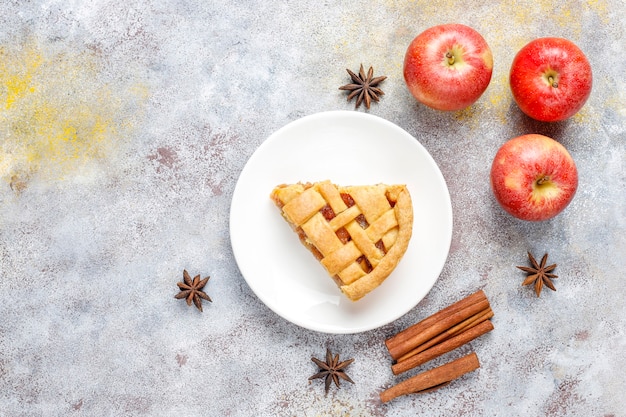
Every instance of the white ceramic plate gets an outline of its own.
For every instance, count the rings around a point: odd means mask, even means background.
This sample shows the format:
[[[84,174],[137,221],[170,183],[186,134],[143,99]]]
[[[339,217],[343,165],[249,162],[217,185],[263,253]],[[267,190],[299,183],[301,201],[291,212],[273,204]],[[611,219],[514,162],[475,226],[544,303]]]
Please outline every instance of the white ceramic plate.
[[[230,235],[235,258],[241,272],[254,293],[275,313],[304,328],[327,333],[357,333],[377,328],[399,318],[415,306],[431,289],[438,277],[448,256],[452,233],[452,213],[450,197],[444,178],[431,156],[417,140],[395,124],[378,117],[354,111],[333,111],[311,115],[290,123],[274,133],[256,150],[243,169],[234,191],[230,214]],[[278,183],[313,182],[326,179],[340,185],[358,185],[374,183],[406,184],[411,194],[414,207],[413,235],[405,255],[393,273],[380,286],[357,302],[352,302],[343,295],[320,264],[300,242],[269,197],[271,191]]]

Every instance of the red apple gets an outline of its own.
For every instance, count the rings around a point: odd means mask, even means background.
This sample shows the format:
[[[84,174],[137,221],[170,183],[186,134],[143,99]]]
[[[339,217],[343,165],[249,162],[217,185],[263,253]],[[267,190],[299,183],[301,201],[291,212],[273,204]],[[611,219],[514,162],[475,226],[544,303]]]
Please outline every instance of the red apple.
[[[553,139],[539,134],[528,134],[511,139],[501,146],[494,158],[490,174],[491,186],[497,201],[508,213],[522,220],[535,221],[547,220],[557,215],[570,203],[574,196],[578,185],[578,178],[577,169],[573,159],[565,147]]]
[[[445,24],[429,28],[413,39],[406,52],[404,62],[404,76],[408,89],[418,101],[434,109],[448,111],[460,110],[467,107],[476,101],[486,89],[491,79],[493,66],[493,59],[491,51],[484,38],[476,30],[461,24]]]
[[[591,66],[585,55],[575,44],[568,40],[560,38],[547,37],[533,40],[521,49],[514,58],[510,72],[510,87],[515,101],[523,112],[536,120],[549,122],[567,119],[579,111],[588,99],[592,88],[592,71]]]

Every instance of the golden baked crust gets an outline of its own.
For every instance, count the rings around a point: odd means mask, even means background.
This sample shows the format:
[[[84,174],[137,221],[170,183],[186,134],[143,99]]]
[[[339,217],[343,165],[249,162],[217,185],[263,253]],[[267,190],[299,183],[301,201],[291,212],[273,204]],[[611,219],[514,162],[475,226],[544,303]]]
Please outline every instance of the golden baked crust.
[[[413,212],[411,197],[405,185],[387,185],[383,184],[356,186],[337,186],[328,181],[279,185],[272,190],[270,197],[281,210],[283,217],[297,233],[301,241],[317,258],[347,297],[354,301],[358,300],[378,286],[391,274],[405,253],[412,234]]]

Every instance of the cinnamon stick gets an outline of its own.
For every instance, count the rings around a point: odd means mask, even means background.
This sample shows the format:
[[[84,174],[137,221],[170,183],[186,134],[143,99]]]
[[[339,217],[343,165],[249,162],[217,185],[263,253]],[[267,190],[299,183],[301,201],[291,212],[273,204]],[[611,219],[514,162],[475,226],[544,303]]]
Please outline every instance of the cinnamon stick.
[[[394,375],[397,375],[427,362],[453,350],[461,346],[494,329],[493,325],[489,319],[471,327],[451,338],[405,360],[392,365],[392,371]]]
[[[412,356],[424,351],[439,343],[443,342],[459,334],[464,331],[485,321],[493,317],[493,312],[489,306],[487,309],[476,314],[456,325],[445,331],[437,336],[418,346],[397,359],[397,362],[404,361]]]
[[[394,386],[380,393],[380,398],[382,402],[387,402],[393,399],[407,394],[428,392],[446,385],[465,374],[479,368],[480,366],[476,353],[470,353],[470,354],[443,365],[419,374],[401,382]]]
[[[480,290],[456,302],[434,314],[417,323],[398,333],[385,341],[385,343],[389,351],[396,349],[394,348],[403,341],[411,338],[418,334],[422,333],[424,330],[432,326],[444,317],[452,314],[482,300],[486,300],[487,298],[483,290]]]
[[[424,328],[422,332],[418,333],[413,336],[406,339],[402,338],[396,341],[392,348],[388,348],[391,357],[396,360],[417,347],[476,314],[489,308],[489,303],[486,298],[479,301],[457,311],[451,314],[444,315],[440,315],[439,320],[432,324],[428,327]],[[434,314],[439,315],[439,313]]]

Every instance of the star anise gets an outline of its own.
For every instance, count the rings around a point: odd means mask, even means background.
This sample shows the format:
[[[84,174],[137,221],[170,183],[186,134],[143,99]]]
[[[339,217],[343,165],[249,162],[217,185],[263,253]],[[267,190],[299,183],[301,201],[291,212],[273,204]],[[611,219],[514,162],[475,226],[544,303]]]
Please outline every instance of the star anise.
[[[320,367],[320,372],[310,377],[309,381],[318,378],[325,378],[325,392],[328,393],[332,381],[339,389],[340,385],[340,378],[351,383],[354,383],[348,375],[346,374],[344,369],[354,361],[354,359],[350,359],[345,361],[339,362],[339,354],[333,356],[327,347],[326,356],[326,363],[316,358],[312,357],[312,361]]]
[[[556,268],[557,264],[554,264],[546,266],[548,254],[544,254],[539,264],[530,252],[528,252],[528,257],[533,267],[516,266],[520,269],[530,274],[521,285],[528,285],[534,282],[534,287],[537,297],[539,297],[544,284],[553,291],[557,291],[551,279],[557,278],[558,276],[549,272]]]
[[[376,86],[388,77],[384,76],[373,78],[373,67],[369,68],[367,75],[365,75],[362,63],[358,74],[356,74],[349,69],[346,69],[352,79],[353,83],[339,87],[340,90],[345,90],[350,91],[347,100],[349,101],[357,95],[356,108],[360,106],[361,102],[365,101],[365,106],[369,109],[372,100],[379,102],[379,96],[384,95],[384,92]]]
[[[202,290],[210,278],[209,276],[201,280],[199,275],[195,276],[192,280],[188,272],[185,269],[183,272],[184,282],[178,282],[177,285],[180,290],[179,294],[174,295],[176,299],[186,299],[187,305],[191,306],[192,302],[201,312],[203,311],[202,304],[202,299],[212,302],[211,298]]]

